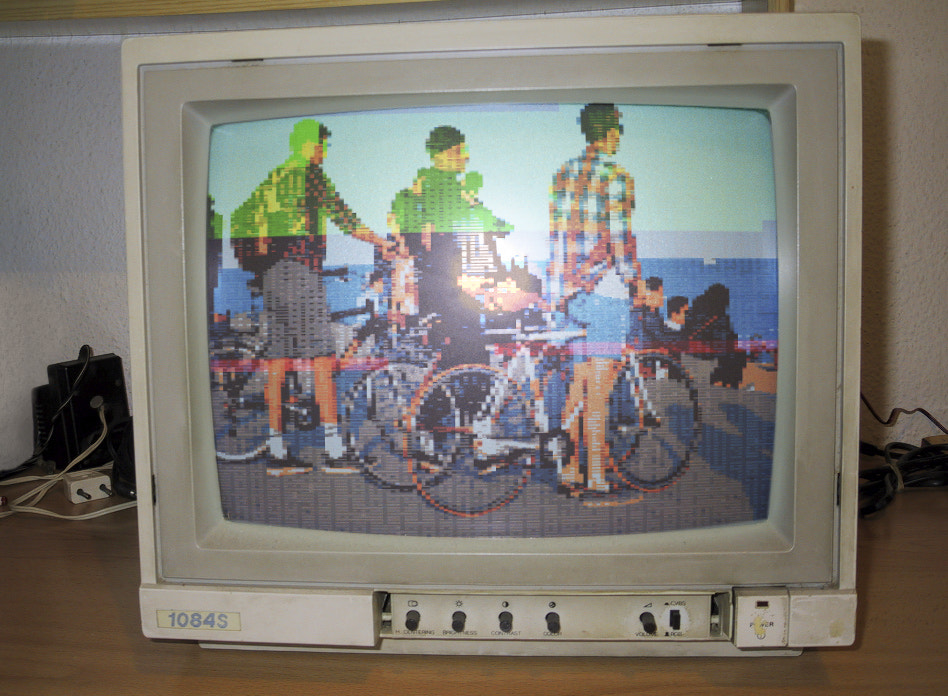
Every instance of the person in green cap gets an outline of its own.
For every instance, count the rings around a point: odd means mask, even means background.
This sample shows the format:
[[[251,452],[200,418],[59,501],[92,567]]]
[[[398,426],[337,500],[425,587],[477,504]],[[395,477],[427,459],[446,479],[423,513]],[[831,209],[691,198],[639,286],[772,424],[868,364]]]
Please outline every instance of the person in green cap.
[[[292,399],[287,384],[287,372],[312,373],[316,420],[323,427],[326,452],[333,458],[342,456],[341,439],[338,432],[334,372],[336,365],[327,293],[322,272],[327,250],[327,223],[330,219],[343,233],[375,245],[383,256],[391,257],[392,243],[369,230],[343,200],[323,168],[330,131],[312,118],[297,122],[289,138],[290,157],[270,173],[231,215],[231,245],[242,269],[255,273],[251,285],[263,298],[267,379],[265,398],[268,405],[271,455],[280,460],[289,456],[283,440],[283,404]]]
[[[393,284],[393,305],[402,308],[402,315],[416,315],[421,321],[432,321],[429,340],[441,353],[439,365],[443,368],[462,363],[488,363],[488,356],[481,326],[481,312],[493,302],[499,285],[506,282],[509,275],[498,255],[496,239],[509,233],[513,227],[495,216],[477,197],[484,180],[479,173],[466,171],[470,157],[464,135],[455,126],[443,125],[431,130],[425,144],[432,165],[418,170],[412,185],[396,194],[387,221],[403,257],[413,260],[413,268]]]

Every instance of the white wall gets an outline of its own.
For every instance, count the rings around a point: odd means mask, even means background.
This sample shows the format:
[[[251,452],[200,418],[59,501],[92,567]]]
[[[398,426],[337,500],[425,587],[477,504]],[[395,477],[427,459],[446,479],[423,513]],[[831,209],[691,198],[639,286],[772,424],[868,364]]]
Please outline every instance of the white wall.
[[[0,356],[0,469],[13,467],[31,453],[30,389],[46,381],[46,364],[75,358],[82,343],[88,343],[99,353],[114,352],[127,359],[128,348],[122,193],[118,33],[81,32],[87,36],[31,37],[0,32]],[[863,389],[879,410],[921,404],[948,421],[948,342],[942,339],[948,320],[946,297],[948,266],[948,138],[943,119],[948,110],[948,3],[938,0],[892,3],[885,0],[796,0],[797,11],[854,11],[862,15],[864,35],[865,137],[865,219]],[[878,443],[897,438],[912,441],[935,430],[919,416],[904,418],[893,431],[874,426],[864,411],[863,436]]]
[[[943,0],[913,0],[907,3],[884,0],[794,0],[797,12],[846,11],[860,14],[863,34],[864,126],[864,234],[862,391],[884,418],[894,406],[923,406],[948,426],[948,148],[948,3]],[[938,432],[922,415],[904,416],[892,430],[876,425],[863,409],[862,436],[877,444],[895,439],[916,443],[920,437]]]
[[[127,359],[129,350],[123,209],[118,39],[114,37],[0,39],[0,356],[0,469],[12,467],[28,457],[32,449],[31,388],[47,382],[46,364],[75,359],[82,343],[89,343],[98,354],[113,352]]]

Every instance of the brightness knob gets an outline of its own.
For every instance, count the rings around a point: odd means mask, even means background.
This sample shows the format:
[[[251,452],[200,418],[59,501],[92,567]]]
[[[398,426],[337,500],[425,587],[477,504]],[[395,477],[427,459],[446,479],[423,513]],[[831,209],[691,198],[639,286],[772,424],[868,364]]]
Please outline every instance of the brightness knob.
[[[414,631],[417,630],[420,624],[420,614],[417,610],[412,610],[407,613],[405,619],[405,628],[410,631]]]

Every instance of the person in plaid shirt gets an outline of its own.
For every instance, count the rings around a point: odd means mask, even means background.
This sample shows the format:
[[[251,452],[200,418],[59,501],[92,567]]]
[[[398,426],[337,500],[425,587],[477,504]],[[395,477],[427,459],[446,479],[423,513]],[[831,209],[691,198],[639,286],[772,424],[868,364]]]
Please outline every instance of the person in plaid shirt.
[[[633,176],[610,159],[616,154],[623,131],[620,112],[611,104],[588,104],[581,110],[579,123],[587,144],[581,155],[566,162],[554,175],[550,192],[550,263],[548,267],[548,287],[552,304],[567,316],[570,323],[584,328],[585,339],[573,345],[574,371],[563,411],[563,428],[568,430],[574,447],[570,462],[562,471],[560,483],[565,490],[580,495],[590,492],[609,492],[609,483],[604,476],[609,457],[606,436],[609,394],[623,354],[633,332],[631,306],[641,306],[641,270],[636,255],[636,241],[630,225],[634,204]]]

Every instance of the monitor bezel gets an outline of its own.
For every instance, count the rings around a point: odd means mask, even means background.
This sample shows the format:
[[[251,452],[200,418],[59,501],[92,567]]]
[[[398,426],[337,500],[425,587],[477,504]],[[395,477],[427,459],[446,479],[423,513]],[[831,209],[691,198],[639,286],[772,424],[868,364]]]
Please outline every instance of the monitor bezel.
[[[600,589],[788,584],[835,586],[847,582],[852,555],[838,541],[852,532],[852,494],[838,482],[854,478],[850,447],[853,435],[853,327],[858,325],[858,305],[853,302],[856,244],[852,238],[854,183],[851,168],[852,84],[843,81],[843,56],[851,47],[824,26],[796,21],[779,28],[755,18],[697,24],[692,17],[607,20],[525,20],[360,27],[339,27],[150,38],[125,42],[127,141],[134,149],[128,193],[134,396],[138,466],[143,500],[154,496],[155,506],[140,505],[141,533],[155,552],[143,548],[143,576],[168,582],[379,587],[540,587]],[[204,262],[190,250],[204,248],[209,129],[221,122],[366,109],[501,100],[537,101],[572,100],[743,107],[767,110],[774,125],[777,192],[781,366],[778,376],[778,423],[773,486],[794,491],[775,502],[768,520],[723,528],[599,538],[543,539],[442,539],[375,536],[276,528],[230,522],[221,516],[209,415]],[[606,70],[622,60],[626,70]]]

